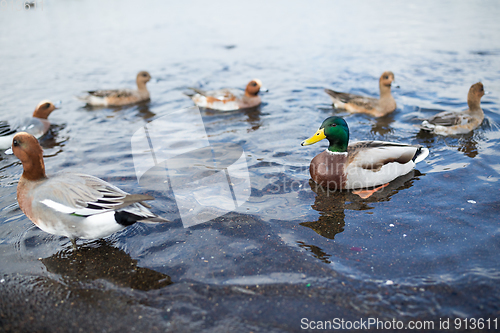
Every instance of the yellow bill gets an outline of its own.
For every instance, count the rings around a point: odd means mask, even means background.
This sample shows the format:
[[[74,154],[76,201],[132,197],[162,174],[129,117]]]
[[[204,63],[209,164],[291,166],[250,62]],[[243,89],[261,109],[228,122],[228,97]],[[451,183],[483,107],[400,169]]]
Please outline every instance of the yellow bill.
[[[311,145],[322,140],[326,138],[326,137],[324,133],[324,128],[321,128],[311,137],[308,139],[304,140],[301,144],[301,146]]]

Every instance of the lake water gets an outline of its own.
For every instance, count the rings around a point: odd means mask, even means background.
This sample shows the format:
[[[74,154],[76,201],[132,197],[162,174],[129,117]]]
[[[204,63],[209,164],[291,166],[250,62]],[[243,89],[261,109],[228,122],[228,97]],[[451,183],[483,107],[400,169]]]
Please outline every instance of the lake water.
[[[2,331],[68,331],[219,332],[232,331],[277,332],[301,331],[305,322],[341,319],[347,321],[374,318],[384,321],[398,320],[404,325],[421,320],[432,322],[436,330],[450,318],[450,328],[465,328],[465,318],[489,319],[491,331],[500,315],[500,230],[499,226],[500,128],[500,3],[492,1],[334,1],[216,2],[44,1],[42,6],[19,12],[12,0],[0,5],[0,120],[29,115],[41,99],[62,100],[62,108],[53,112],[51,131],[41,139],[48,175],[64,170],[94,174],[131,193],[151,193],[153,211],[174,221],[168,224],[138,224],[100,241],[82,242],[75,252],[67,238],[45,234],[22,214],[16,200],[16,186],[23,169],[17,158],[0,153],[0,326]],[[191,100],[182,93],[192,86],[208,89],[245,86],[251,78],[259,78],[268,90],[259,109],[227,113],[202,111],[202,119],[211,144],[237,143],[245,150],[252,195],[239,210],[185,229],[171,192],[137,182],[130,139],[138,129],[174,111],[193,106]],[[327,141],[301,148],[300,142],[314,133],[324,119],[334,113],[345,117],[351,132],[351,141],[373,139],[425,145],[431,155],[414,170],[366,200],[348,192],[325,194],[311,186],[308,169],[310,160],[326,146]],[[423,135],[413,125],[441,110],[465,110],[468,88],[480,80],[491,94],[481,98],[486,121],[471,134],[453,137]],[[392,89],[399,108],[391,115],[380,119],[334,110],[324,88],[377,96],[379,75],[386,70],[394,71],[399,89]],[[151,102],[120,108],[89,108],[73,97],[88,89],[135,87],[135,74],[147,69],[154,79],[148,83]]]

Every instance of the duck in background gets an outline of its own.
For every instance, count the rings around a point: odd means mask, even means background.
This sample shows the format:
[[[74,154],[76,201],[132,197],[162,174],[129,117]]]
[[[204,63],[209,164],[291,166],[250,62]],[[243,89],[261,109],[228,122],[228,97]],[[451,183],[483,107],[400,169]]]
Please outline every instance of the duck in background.
[[[375,192],[387,186],[389,182],[411,171],[417,163],[425,159],[429,153],[428,149],[422,146],[380,141],[361,141],[349,145],[349,128],[344,119],[335,115],[326,119],[312,137],[302,142],[302,146],[314,144],[326,138],[329,142],[329,147],[313,158],[310,164],[310,176],[317,184],[332,190],[341,190],[345,189],[358,190],[354,192],[365,199]],[[373,187],[378,187],[371,190],[365,190]]]
[[[14,136],[19,132],[26,132],[38,138],[42,137],[50,128],[50,122],[48,121],[48,117],[54,110],[59,108],[61,103],[60,101],[53,103],[48,100],[43,100],[38,104],[33,113],[32,117],[26,118],[15,122],[9,123],[6,121],[0,121],[0,149],[7,149],[11,146]]]
[[[195,88],[190,88],[194,93],[186,93],[198,107],[222,111],[231,111],[256,107],[261,104],[261,99],[258,92],[268,91],[262,88],[262,83],[259,79],[251,80],[246,87],[245,91],[229,88],[210,91],[205,91]]]
[[[449,135],[465,134],[475,129],[481,125],[484,119],[484,113],[480,105],[481,98],[485,95],[484,87],[481,82],[477,82],[470,87],[467,98],[468,109],[461,112],[445,111],[435,115],[429,119],[423,121],[421,125],[419,126],[421,130],[444,136]]]
[[[380,95],[379,99],[340,92],[329,89],[325,89],[325,92],[332,98],[334,107],[340,109],[344,109],[349,112],[354,113],[363,113],[378,117],[384,116],[394,111],[397,107],[396,102],[391,93],[391,86],[395,78],[393,73],[389,71],[385,71],[381,76],[379,80]]]
[[[77,98],[92,106],[121,106],[143,102],[150,99],[149,91],[147,90],[146,83],[150,81],[151,77],[147,71],[142,71],[137,74],[136,81],[138,90],[128,89],[102,90],[88,91],[88,95],[82,96],[77,96]]]
[[[14,136],[11,151],[5,153],[12,153],[22,162],[23,172],[17,187],[17,198],[20,208],[29,219],[42,230],[48,233],[68,237],[76,248],[76,238],[89,239],[97,239],[105,237],[137,222],[169,222],[149,211],[150,206],[142,201],[155,199],[148,195],[130,194],[101,179],[90,175],[65,173],[59,173],[51,177],[47,177],[44,166],[43,151],[35,137],[22,131]]]

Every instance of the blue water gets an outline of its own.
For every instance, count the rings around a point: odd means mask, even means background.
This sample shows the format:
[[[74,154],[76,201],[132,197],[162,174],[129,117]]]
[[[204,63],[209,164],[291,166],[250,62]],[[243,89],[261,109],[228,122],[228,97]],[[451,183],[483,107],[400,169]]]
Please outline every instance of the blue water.
[[[41,99],[63,100],[62,108],[51,115],[52,130],[41,140],[48,174],[64,171],[91,173],[133,193],[153,194],[152,211],[175,221],[163,225],[138,224],[98,242],[81,242],[82,248],[74,252],[67,238],[46,234],[25,217],[16,203],[16,185],[23,169],[16,157],[0,154],[0,327],[7,331],[78,331],[79,325],[89,331],[233,331],[276,332],[301,330],[301,318],[316,320],[375,318],[383,320],[432,320],[438,325],[440,318],[499,318],[500,308],[499,222],[500,138],[499,130],[500,62],[500,5],[493,1],[400,2],[396,1],[338,1],[217,2],[57,1],[44,0],[44,7],[21,12],[0,6],[0,120],[29,115]],[[184,228],[171,192],[139,186],[135,172],[130,139],[145,124],[193,104],[182,92],[193,86],[205,89],[241,87],[257,76],[269,90],[260,109],[223,114],[204,110],[201,116],[212,143],[239,143],[246,153],[252,194],[241,210],[193,227]],[[327,141],[301,148],[300,142],[313,134],[324,119],[334,114],[344,116],[350,127],[352,141],[375,139],[425,145],[431,153],[412,173],[399,178],[367,200],[348,192],[325,195],[310,188],[309,161],[325,147]],[[424,135],[413,125],[441,110],[465,110],[468,88],[480,80],[491,94],[481,98],[486,121],[470,135],[451,137]],[[386,70],[394,71],[399,89],[392,89],[399,108],[392,114],[381,119],[334,110],[324,88],[377,96],[379,75]],[[89,108],[73,97],[88,89],[134,87],[136,72],[147,69],[154,79],[148,83],[151,102],[120,108]]]

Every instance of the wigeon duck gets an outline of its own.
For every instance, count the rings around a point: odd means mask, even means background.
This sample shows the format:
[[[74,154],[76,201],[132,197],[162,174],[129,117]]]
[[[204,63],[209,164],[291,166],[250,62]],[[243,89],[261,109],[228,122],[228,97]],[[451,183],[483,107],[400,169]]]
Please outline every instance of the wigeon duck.
[[[244,92],[237,89],[223,89],[211,91],[205,91],[195,88],[190,88],[195,92],[192,94],[187,94],[194,102],[199,107],[222,111],[231,111],[256,107],[261,104],[261,100],[259,93],[262,87],[262,83],[259,79],[255,79],[249,82]]]
[[[78,99],[85,101],[88,105],[97,106],[120,106],[138,103],[149,100],[150,99],[150,95],[147,89],[146,84],[151,78],[150,74],[146,71],[142,71],[137,74],[136,82],[138,90],[126,89],[106,90],[88,91],[88,95],[84,96],[77,96]]]
[[[465,134],[475,129],[480,126],[484,119],[484,113],[480,106],[480,101],[485,92],[482,82],[478,82],[471,86],[468,93],[467,102],[470,109],[460,112],[447,111],[439,113],[427,120],[424,120],[420,126],[421,130],[432,132],[441,135],[448,135]]]
[[[333,91],[335,90],[325,89],[325,91],[332,99],[335,108],[344,109],[349,112],[354,113],[365,113],[377,117],[381,117],[394,111],[397,107],[396,102],[391,93],[391,85],[394,80],[394,74],[389,71],[385,71],[381,76],[379,80],[380,94],[380,98],[378,99],[370,97],[366,97],[352,94]]]
[[[10,124],[4,121],[0,122],[0,149],[6,149],[11,146],[14,135],[19,132],[26,132],[32,134],[38,139],[46,133],[50,127],[50,123],[47,119],[51,112],[59,107],[60,102],[53,103],[47,100],[42,100],[37,106],[31,117],[23,119],[15,123]]]
[[[113,185],[93,176],[82,174],[59,173],[50,178],[46,176],[41,147],[35,137],[25,132],[14,135],[11,152],[22,161],[23,171],[17,187],[17,198],[20,208],[31,221],[45,232],[70,238],[75,247],[77,238],[88,239],[96,239],[105,237],[137,222],[165,222],[168,221],[152,213],[144,200],[153,200],[154,198],[148,195],[126,193]]]
[[[410,145],[398,143],[378,141],[366,141],[358,142],[348,145],[349,139],[349,131],[347,123],[341,117],[333,116],[326,119],[314,135],[301,143],[302,146],[314,144],[325,138],[329,141],[329,147],[324,151],[313,158],[310,164],[310,174],[312,179],[321,186],[334,190],[350,189],[354,190],[380,186],[373,190],[363,190],[356,193],[365,198],[375,191],[387,186],[389,182],[411,171],[417,163],[425,159],[429,153],[428,149],[418,145]]]

